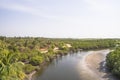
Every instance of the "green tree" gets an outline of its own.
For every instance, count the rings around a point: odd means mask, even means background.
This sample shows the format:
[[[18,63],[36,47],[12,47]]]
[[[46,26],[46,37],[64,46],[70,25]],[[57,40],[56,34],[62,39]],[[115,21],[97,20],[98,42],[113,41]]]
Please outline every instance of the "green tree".
[[[16,55],[17,54],[11,53],[7,50],[4,50],[0,52],[0,57],[1,55],[0,60],[0,80],[23,80],[25,77],[25,75],[23,71],[22,70],[22,66],[23,66],[25,65],[21,62],[17,62]]]

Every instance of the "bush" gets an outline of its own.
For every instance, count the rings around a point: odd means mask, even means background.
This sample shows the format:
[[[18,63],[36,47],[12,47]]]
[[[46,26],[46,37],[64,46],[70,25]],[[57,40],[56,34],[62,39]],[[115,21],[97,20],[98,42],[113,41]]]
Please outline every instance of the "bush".
[[[118,76],[120,76],[120,58],[119,61],[115,62],[114,67],[112,71],[112,73]]]
[[[35,66],[38,65],[40,65],[44,60],[45,59],[41,56],[35,56],[31,58],[30,63]]]
[[[111,52],[107,55],[106,61],[107,63],[106,64],[109,70],[115,75],[120,76],[120,48],[117,48],[115,51]]]
[[[36,69],[35,66],[30,65],[32,64],[26,64],[23,68],[23,69],[26,74],[28,74],[35,70]]]

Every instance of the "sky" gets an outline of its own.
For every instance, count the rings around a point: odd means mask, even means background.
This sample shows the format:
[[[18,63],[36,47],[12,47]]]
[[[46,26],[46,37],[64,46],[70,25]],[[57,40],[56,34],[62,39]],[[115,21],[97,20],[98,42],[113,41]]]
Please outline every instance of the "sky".
[[[34,37],[42,37],[61,38],[120,38],[120,0],[0,0],[0,36],[8,36],[12,37],[16,36],[21,37],[29,36]]]

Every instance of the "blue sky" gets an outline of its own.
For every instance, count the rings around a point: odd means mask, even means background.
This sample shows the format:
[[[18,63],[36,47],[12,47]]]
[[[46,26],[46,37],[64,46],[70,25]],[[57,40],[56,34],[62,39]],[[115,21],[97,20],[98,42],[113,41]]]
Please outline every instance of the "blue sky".
[[[48,37],[69,38],[120,38],[120,0],[0,0],[0,36],[31,36]]]

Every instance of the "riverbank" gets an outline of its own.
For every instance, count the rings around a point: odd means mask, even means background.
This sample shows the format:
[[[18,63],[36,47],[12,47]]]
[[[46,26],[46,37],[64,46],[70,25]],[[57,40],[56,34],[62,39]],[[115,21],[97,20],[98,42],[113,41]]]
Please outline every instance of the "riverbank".
[[[105,63],[105,58],[107,54],[109,51],[110,50],[102,50],[100,51],[95,51],[91,54],[87,55],[85,58],[85,63],[89,70],[91,70],[92,74],[91,76],[97,80],[109,80],[106,78],[102,78],[106,75],[105,70],[105,65],[104,61]]]
[[[111,75],[113,74],[111,74],[108,72],[107,72],[105,64],[105,60],[106,56],[110,51],[108,48],[107,50],[93,51],[87,53],[89,54],[86,54],[83,58],[81,62],[81,63],[83,63],[78,66],[82,65],[82,67],[83,68],[79,69],[80,73],[80,77],[82,75],[81,79],[82,78],[84,80],[118,80],[116,78]],[[83,71],[80,71],[81,70]]]
[[[37,72],[41,70],[41,68],[45,66],[49,63],[51,62],[58,57],[61,57],[66,55],[70,52],[72,51],[64,51],[62,52],[63,51],[60,52],[55,55],[51,57],[49,57],[49,61],[45,61],[41,64],[38,66],[37,67],[37,68],[28,74],[27,75],[27,80],[34,80],[33,77]]]
[[[33,75],[37,72],[35,71],[34,71],[29,74],[28,75],[28,80],[32,80]]]

